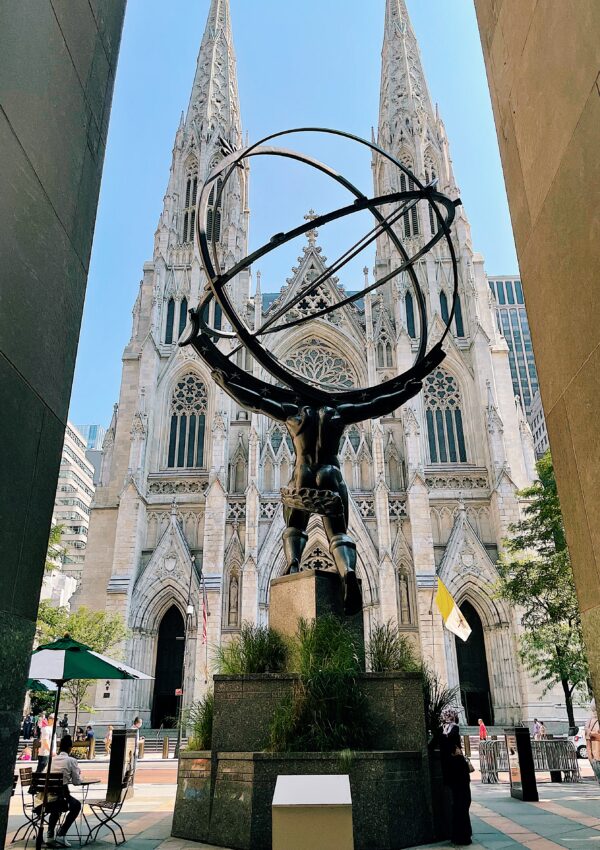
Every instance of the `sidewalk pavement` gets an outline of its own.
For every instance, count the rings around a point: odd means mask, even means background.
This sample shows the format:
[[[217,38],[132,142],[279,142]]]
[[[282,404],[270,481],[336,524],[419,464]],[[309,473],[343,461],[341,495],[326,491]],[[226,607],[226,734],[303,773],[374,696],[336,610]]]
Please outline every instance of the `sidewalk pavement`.
[[[600,850],[600,785],[594,780],[587,778],[576,784],[552,784],[548,782],[538,782],[540,803],[525,803],[511,798],[508,784],[483,785],[478,781],[472,781],[472,796],[471,819],[473,827],[473,850],[596,850]],[[174,783],[164,784],[136,784],[134,797],[126,802],[119,820],[126,835],[124,850],[228,850],[169,836],[176,788]],[[22,821],[20,797],[16,796],[11,802],[7,848],[16,829]],[[103,830],[98,841],[88,846],[104,850],[114,847],[110,834]],[[431,846],[438,848],[448,846],[448,841]],[[78,846],[74,834],[70,840],[74,848]],[[23,842],[16,842],[14,848],[23,848]],[[100,785],[99,797],[105,789]]]

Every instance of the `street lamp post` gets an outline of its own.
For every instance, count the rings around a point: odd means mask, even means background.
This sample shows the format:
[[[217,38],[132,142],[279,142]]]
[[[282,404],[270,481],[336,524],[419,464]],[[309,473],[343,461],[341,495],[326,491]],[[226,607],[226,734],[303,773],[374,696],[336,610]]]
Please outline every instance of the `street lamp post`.
[[[179,696],[179,702],[178,725],[177,738],[174,756],[178,759],[180,751],[183,727],[185,683],[187,652],[188,633],[192,618],[194,614],[194,608],[191,602],[192,584],[193,576],[195,568],[195,555],[192,554],[191,558],[187,605],[184,626],[184,634],[183,638],[184,642],[182,672],[181,686]]]

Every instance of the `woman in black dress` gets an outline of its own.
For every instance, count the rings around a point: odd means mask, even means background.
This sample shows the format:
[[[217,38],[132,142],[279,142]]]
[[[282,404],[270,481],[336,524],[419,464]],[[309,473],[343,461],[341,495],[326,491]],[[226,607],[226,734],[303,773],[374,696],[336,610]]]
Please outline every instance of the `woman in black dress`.
[[[440,750],[443,781],[450,788],[452,796],[452,824],[451,839],[454,844],[461,845],[470,845],[472,841],[472,832],[469,811],[471,800],[469,766],[463,754],[462,749],[458,723],[458,715],[454,709],[447,709],[441,714],[442,725],[440,739]]]

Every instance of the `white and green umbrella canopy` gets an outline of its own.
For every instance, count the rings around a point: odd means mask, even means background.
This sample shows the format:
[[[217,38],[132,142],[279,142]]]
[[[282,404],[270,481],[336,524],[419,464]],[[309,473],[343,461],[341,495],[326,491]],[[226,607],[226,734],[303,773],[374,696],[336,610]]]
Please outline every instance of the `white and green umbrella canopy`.
[[[30,679],[49,680],[59,683],[75,679],[137,679],[148,680],[152,677],[130,667],[122,662],[104,656],[94,651],[89,647],[66,636],[51,643],[39,646],[32,655],[29,673]]]
[[[111,679],[148,680],[154,678],[121,662],[99,654],[86,645],[74,640],[67,634],[52,643],[39,646],[32,655],[29,673],[29,680],[44,680],[56,683],[57,687],[54,713],[56,719],[58,715],[62,685],[66,682],[75,679]],[[42,805],[42,814],[36,842],[36,850],[40,850],[43,840],[43,810],[46,804],[47,788],[46,784]],[[56,722],[53,726],[47,772],[49,776],[51,768],[52,755],[56,733]]]

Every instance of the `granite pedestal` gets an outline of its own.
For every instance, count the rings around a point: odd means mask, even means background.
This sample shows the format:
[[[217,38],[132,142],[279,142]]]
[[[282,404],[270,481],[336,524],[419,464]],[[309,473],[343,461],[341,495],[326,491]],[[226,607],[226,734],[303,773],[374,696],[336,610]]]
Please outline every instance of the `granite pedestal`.
[[[182,752],[179,765],[178,790],[173,823],[173,836],[238,850],[271,850],[272,833],[271,808],[277,777],[281,775],[301,775],[348,774],[350,778],[355,850],[396,850],[433,841],[434,836],[427,754],[422,752],[375,751],[353,753],[350,760],[342,762],[337,753],[213,753],[212,783],[208,776],[209,753]],[[210,797],[211,803],[208,814],[206,802]]]
[[[285,637],[293,638],[297,633],[299,620],[304,619],[310,621],[326,615],[333,615],[341,619],[351,631],[364,669],[364,624],[362,611],[352,616],[347,616],[344,611],[344,587],[342,578],[338,572],[331,570],[311,569],[273,579],[271,583],[269,606],[269,626]]]

